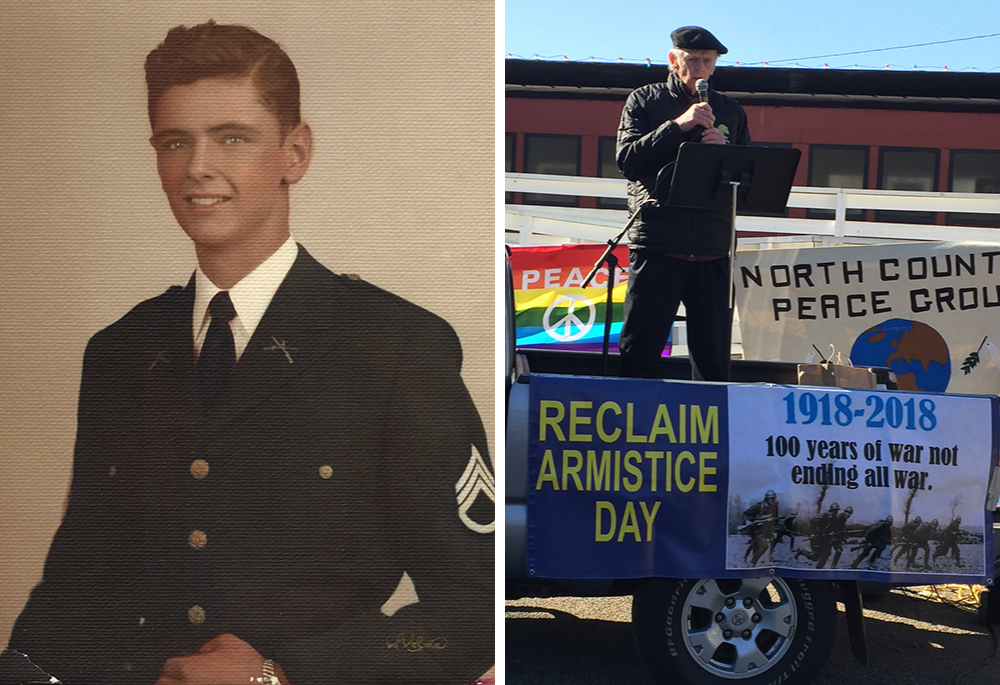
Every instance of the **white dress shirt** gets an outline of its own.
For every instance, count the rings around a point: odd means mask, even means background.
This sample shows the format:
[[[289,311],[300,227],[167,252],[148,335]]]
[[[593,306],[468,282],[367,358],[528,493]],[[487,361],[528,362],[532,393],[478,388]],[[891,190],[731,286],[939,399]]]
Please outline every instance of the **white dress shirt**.
[[[229,324],[233,334],[237,361],[242,354],[277,290],[291,268],[297,256],[298,248],[291,235],[282,246],[228,291],[236,314]],[[207,334],[211,319],[208,309],[209,303],[220,290],[203,272],[199,265],[195,272],[195,298],[193,310],[194,355],[197,360]]]

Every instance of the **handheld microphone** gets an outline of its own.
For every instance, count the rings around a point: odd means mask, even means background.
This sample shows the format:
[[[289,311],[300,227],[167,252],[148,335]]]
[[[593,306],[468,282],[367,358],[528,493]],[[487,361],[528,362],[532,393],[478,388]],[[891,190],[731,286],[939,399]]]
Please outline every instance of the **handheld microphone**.
[[[708,102],[708,97],[709,85],[707,80],[703,79],[698,79],[696,82],[696,88],[698,95],[699,102],[706,103]]]

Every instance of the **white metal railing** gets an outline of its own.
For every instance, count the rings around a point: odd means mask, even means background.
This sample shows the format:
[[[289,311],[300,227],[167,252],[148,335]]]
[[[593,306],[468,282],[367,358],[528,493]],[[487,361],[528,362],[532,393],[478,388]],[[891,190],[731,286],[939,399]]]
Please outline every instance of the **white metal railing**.
[[[862,209],[982,214],[1000,214],[1000,194],[985,194],[897,191],[808,187],[793,187],[788,202],[790,208],[833,210],[833,219],[738,216],[737,231],[769,233],[783,236],[807,237],[825,244],[863,243],[881,240],[915,240],[1000,242],[1000,229],[971,226],[874,222],[848,220],[847,210]],[[508,243],[523,245],[558,242],[603,242],[618,232],[628,217],[624,210],[508,204],[505,211],[505,225]],[[513,173],[505,173],[505,191],[621,199],[626,197],[626,180],[615,179]]]

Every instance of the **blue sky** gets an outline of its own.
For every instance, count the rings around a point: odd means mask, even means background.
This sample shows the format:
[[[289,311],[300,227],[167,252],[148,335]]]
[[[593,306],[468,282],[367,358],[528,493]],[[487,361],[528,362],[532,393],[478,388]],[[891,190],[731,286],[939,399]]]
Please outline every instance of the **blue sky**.
[[[620,0],[505,0],[503,53],[526,59],[537,57],[556,59],[613,61],[666,63],[671,31],[680,26],[696,24],[708,28],[730,49],[719,65],[770,63],[774,66],[833,68],[876,68],[938,70],[1000,72],[1000,3],[996,0],[960,0],[949,2],[911,0],[907,3],[851,0],[804,2],[769,0],[742,1],[720,0],[710,3]],[[933,45],[847,55],[840,54],[944,41],[955,41]],[[955,40],[998,33],[986,39]]]

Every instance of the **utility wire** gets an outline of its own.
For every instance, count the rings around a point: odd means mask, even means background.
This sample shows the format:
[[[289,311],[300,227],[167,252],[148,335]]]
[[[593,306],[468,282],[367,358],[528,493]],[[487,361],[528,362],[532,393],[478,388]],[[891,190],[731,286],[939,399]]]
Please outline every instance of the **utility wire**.
[[[755,62],[740,62],[743,65],[775,64],[773,63],[804,61],[806,60],[848,56],[904,49],[919,47],[923,47],[988,38],[1000,36],[1000,33],[993,33],[984,35],[909,45],[883,48],[849,52],[815,56]]]

